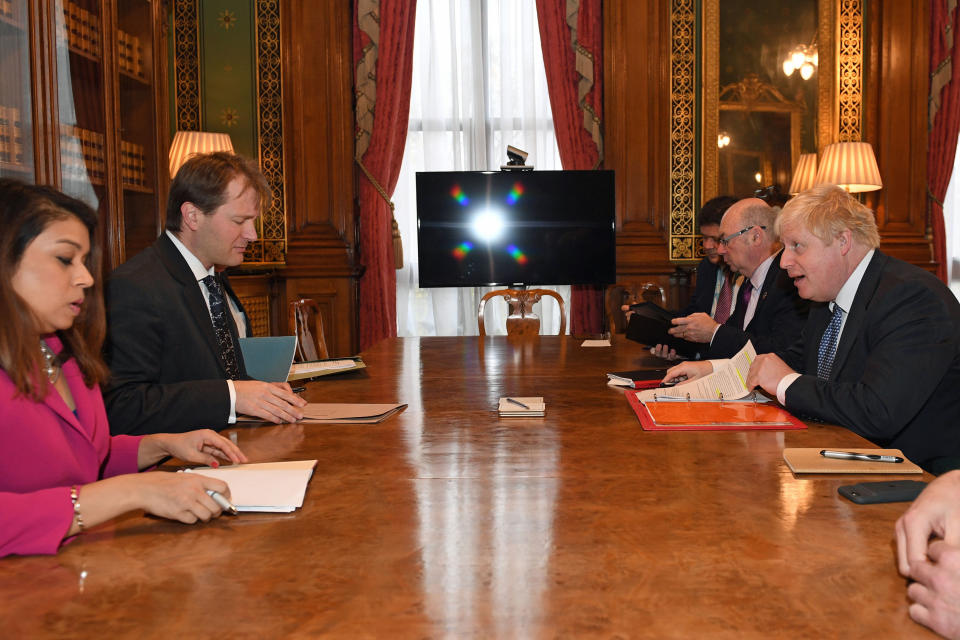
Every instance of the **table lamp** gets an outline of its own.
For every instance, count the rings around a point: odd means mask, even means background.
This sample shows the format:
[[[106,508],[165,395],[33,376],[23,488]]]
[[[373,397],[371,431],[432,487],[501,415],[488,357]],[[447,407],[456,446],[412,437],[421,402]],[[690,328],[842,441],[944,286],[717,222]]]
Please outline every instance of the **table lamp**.
[[[824,150],[816,176],[815,184],[834,184],[852,193],[872,191],[882,188],[882,182],[872,146],[866,142],[839,142],[827,146]]]
[[[170,146],[169,157],[169,169],[171,179],[175,176],[181,165],[194,155],[210,153],[220,151],[234,152],[232,143],[229,134],[194,131],[177,131]]]
[[[817,153],[801,154],[788,191],[789,195],[795,195],[808,189],[814,186],[817,173]]]

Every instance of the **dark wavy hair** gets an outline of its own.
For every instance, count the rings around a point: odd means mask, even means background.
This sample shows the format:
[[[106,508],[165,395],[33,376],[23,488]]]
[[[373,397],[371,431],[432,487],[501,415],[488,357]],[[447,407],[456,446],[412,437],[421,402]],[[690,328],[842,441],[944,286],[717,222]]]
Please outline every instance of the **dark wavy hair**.
[[[107,380],[108,370],[100,355],[105,333],[105,315],[101,283],[101,253],[96,234],[97,214],[86,204],[51,187],[31,185],[13,179],[0,179],[0,307],[6,311],[4,321],[0,323],[0,366],[9,376],[19,392],[39,402],[47,394],[47,379],[41,374],[42,358],[37,339],[39,323],[28,305],[13,289],[12,280],[27,247],[53,222],[75,217],[88,229],[91,249],[84,264],[94,279],[94,285],[87,290],[86,300],[78,317],[71,328],[56,332],[65,347],[59,358],[61,362],[71,357],[76,359],[85,383],[90,387]]]

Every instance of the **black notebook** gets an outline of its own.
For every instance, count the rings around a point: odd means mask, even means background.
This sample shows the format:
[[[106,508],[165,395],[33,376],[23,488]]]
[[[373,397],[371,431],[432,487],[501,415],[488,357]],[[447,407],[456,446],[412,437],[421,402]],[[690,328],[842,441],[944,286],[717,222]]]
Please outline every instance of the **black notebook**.
[[[637,342],[651,346],[659,344],[664,344],[676,350],[677,354],[689,358],[696,358],[708,349],[708,343],[693,343],[668,334],[668,330],[673,327],[671,320],[678,315],[651,302],[645,302],[629,306],[632,313],[626,332],[626,337]]]

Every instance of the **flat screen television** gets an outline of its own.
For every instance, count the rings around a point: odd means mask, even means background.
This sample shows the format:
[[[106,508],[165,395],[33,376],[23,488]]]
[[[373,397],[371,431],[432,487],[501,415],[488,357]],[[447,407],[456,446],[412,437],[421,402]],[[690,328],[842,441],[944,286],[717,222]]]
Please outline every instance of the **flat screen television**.
[[[616,281],[614,172],[609,170],[579,171],[420,172],[416,174],[416,188],[418,227],[419,284],[420,288],[499,285],[523,285],[610,284]]]

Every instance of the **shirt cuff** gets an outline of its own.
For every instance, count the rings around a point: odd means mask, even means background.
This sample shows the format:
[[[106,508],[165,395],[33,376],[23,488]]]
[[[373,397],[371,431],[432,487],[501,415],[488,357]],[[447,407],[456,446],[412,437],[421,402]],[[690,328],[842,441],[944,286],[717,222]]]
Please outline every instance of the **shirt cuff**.
[[[711,336],[710,342],[711,346],[715,337],[717,332],[722,325],[718,323],[715,327]]]
[[[786,406],[785,395],[787,389],[795,380],[801,376],[801,374],[796,372],[785,375],[777,385],[777,399],[780,403],[782,405]]]
[[[228,424],[233,424],[237,422],[236,409],[236,393],[233,380],[228,379],[227,381],[230,398],[230,412],[228,420]]]

